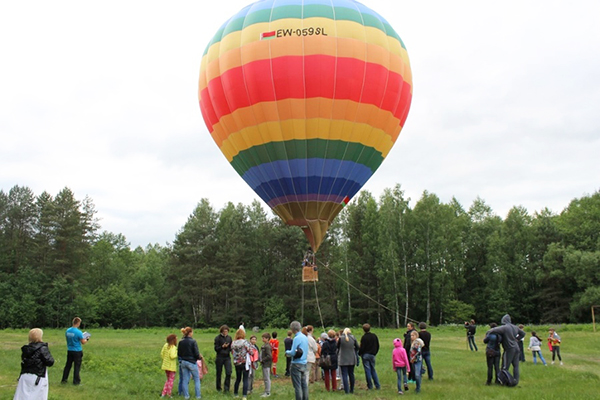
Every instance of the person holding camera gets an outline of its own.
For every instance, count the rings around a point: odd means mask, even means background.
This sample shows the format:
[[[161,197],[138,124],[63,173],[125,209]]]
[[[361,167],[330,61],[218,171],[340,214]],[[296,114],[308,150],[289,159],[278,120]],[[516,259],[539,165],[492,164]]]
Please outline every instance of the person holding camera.
[[[469,347],[472,352],[474,347],[474,351],[478,351],[478,349],[475,340],[476,329],[475,320],[473,319],[469,322],[465,322],[465,329],[467,329],[467,337]]]
[[[232,338],[228,335],[229,331],[229,327],[223,324],[220,328],[219,333],[214,340],[214,349],[216,353],[215,365],[216,373],[216,391],[221,392],[222,388],[221,386],[223,369],[225,369],[225,376],[223,386],[224,393],[228,393],[230,390],[230,386],[232,371],[231,356],[230,358],[231,350]]]
[[[65,334],[68,352],[61,383],[66,385],[72,367],[74,364],[73,384],[78,385],[81,383],[80,372],[83,356],[82,345],[88,342],[89,336],[86,338],[79,328],[82,321],[80,317],[75,317],[72,322],[72,327],[66,330]]]

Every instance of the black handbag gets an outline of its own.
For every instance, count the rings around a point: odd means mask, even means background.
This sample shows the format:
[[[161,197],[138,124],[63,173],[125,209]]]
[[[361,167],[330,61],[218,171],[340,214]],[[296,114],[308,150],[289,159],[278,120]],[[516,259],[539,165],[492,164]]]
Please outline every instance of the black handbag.
[[[296,352],[294,356],[293,355],[293,359],[298,359],[302,357],[303,353],[302,349],[299,347],[297,347],[296,350]]]

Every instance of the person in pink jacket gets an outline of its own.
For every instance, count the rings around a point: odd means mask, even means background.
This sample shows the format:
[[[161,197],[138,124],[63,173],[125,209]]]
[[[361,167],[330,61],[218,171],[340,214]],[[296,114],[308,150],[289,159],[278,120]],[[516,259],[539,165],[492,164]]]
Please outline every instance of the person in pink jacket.
[[[406,351],[403,346],[401,339],[397,338],[393,340],[394,348],[392,355],[393,367],[397,374],[397,380],[398,394],[402,395],[404,393],[402,390],[402,382],[404,385],[404,391],[408,391],[407,373],[410,372],[410,365]]]

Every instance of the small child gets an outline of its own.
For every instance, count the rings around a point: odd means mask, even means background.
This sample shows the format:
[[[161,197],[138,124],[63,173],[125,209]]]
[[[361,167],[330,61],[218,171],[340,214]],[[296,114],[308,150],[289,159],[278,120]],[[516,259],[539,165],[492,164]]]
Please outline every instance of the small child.
[[[422,349],[425,343],[420,339],[417,331],[413,330],[411,333],[411,346],[409,355],[409,359],[412,364],[412,368],[414,368],[416,387],[415,389],[416,393],[420,393],[422,376],[421,374],[422,362]]]
[[[410,365],[406,351],[403,346],[401,339],[397,338],[393,340],[394,348],[392,355],[393,367],[397,374],[397,380],[398,394],[402,395],[404,393],[402,390],[402,384],[403,382],[404,392],[409,390],[407,378],[407,373],[410,372]]]
[[[557,355],[560,362],[560,365],[563,365],[562,359],[560,353],[561,338],[556,332],[554,328],[550,328],[549,331],[548,343],[552,346],[552,364],[556,363],[555,362],[555,358]]]
[[[538,355],[544,366],[547,366],[547,364],[541,353],[541,346],[542,342],[541,340],[537,335],[535,331],[532,331],[530,340],[528,348],[531,352],[532,350],[533,362],[534,364],[538,364],[537,363],[536,355]]]
[[[264,392],[260,397],[270,397],[271,385],[270,372],[271,370],[273,357],[272,354],[272,349],[270,344],[271,336],[268,332],[262,334],[263,345],[261,348],[261,357],[262,367],[264,386],[265,387]]]
[[[253,386],[256,373],[256,370],[258,366],[259,354],[259,349],[257,345],[256,346],[257,341],[257,337],[253,334],[250,338],[250,343],[254,350],[253,354],[248,354],[250,363],[249,373],[248,380],[248,394],[251,394],[253,390]]]
[[[272,350],[272,370],[273,376],[274,378],[278,378],[277,371],[276,372],[278,359],[279,349],[279,341],[277,338],[277,332],[275,331],[273,332],[272,333],[272,338],[269,343],[270,343]]]
[[[286,350],[287,351],[292,349],[293,339],[293,332],[290,330],[287,331],[287,336],[284,340],[285,351]],[[291,357],[285,357],[286,361],[286,369],[285,376],[287,377],[291,376],[290,375]]]
[[[161,369],[165,371],[167,380],[166,381],[162,391],[161,397],[167,396],[171,399],[174,379],[177,369],[177,338],[175,334],[171,334],[166,337],[166,342],[162,348],[161,353],[162,364]]]

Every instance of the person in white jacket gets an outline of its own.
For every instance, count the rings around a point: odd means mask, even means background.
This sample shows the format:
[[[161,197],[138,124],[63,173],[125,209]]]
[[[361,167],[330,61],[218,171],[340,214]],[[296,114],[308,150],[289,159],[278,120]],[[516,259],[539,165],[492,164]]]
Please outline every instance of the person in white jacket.
[[[532,331],[531,334],[530,342],[529,343],[528,350],[532,351],[533,361],[534,364],[537,364],[536,354],[539,357],[545,367],[547,364],[541,353],[541,347],[542,341],[537,335],[535,331]]]
[[[310,382],[310,377],[313,373],[313,369],[315,368],[316,360],[316,354],[318,351],[318,346],[313,336],[313,332],[314,330],[313,326],[309,325],[303,328],[303,333],[307,336],[308,340],[307,369],[308,373],[306,378],[307,380],[307,386]]]

